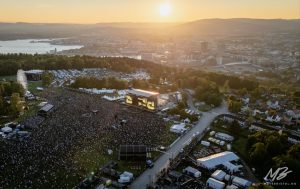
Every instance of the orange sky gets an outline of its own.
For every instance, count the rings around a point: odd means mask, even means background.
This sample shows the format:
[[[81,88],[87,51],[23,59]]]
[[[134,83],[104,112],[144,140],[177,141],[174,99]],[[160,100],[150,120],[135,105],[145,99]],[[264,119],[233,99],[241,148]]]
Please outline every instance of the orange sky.
[[[53,22],[60,23],[87,23],[110,22],[183,22],[207,18],[280,18],[291,19],[300,18],[300,0],[0,0],[0,22],[38,22],[49,23]],[[171,8],[170,14],[163,16],[159,11],[160,4],[168,3]]]

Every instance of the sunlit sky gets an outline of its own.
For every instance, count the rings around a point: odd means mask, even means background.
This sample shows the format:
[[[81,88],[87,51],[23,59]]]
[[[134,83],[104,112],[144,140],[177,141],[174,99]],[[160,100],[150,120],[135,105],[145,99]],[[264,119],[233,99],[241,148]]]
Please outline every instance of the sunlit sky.
[[[27,22],[50,23],[88,23],[111,22],[185,22],[199,19],[212,18],[278,18],[291,19],[300,18],[300,0],[0,0],[0,22]]]

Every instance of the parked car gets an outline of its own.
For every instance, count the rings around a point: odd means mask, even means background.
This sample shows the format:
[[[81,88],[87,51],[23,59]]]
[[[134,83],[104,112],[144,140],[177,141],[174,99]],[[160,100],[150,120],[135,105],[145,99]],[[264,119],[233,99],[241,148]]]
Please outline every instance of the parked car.
[[[147,168],[151,168],[155,165],[154,164],[152,160],[146,160],[146,166]]]

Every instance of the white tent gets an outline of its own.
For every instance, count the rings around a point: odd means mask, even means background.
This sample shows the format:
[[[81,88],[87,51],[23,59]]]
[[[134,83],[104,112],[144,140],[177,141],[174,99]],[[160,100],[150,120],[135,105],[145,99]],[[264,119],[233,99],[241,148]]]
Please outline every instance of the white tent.
[[[216,170],[211,176],[211,177],[220,181],[223,181],[226,175],[226,172],[225,172],[221,170]]]
[[[233,184],[244,188],[251,186],[252,183],[249,181],[245,179],[238,177],[235,176],[232,181]]]
[[[223,164],[224,162],[235,161],[233,160],[238,160],[239,158],[235,153],[228,151],[224,151],[226,152],[223,152],[215,154],[202,158],[197,159],[197,164],[202,167],[209,169],[213,169],[217,166]]]
[[[217,189],[223,189],[225,187],[225,183],[217,180],[213,178],[209,178],[206,183],[206,185],[210,187],[210,188]]]
[[[232,173],[237,172],[239,168],[239,167],[233,164],[228,161],[226,162],[224,162],[223,165]]]
[[[182,133],[187,130],[185,127],[185,123],[181,123],[179,124],[178,124],[171,126],[170,131],[176,133],[180,134],[181,133]]]
[[[12,128],[8,127],[5,127],[1,128],[1,131],[4,133],[8,133],[12,132]]]
[[[218,138],[222,140],[229,141],[233,141],[234,139],[234,137],[225,133],[217,132],[215,135],[216,138]]]
[[[201,143],[203,146],[209,147],[210,146],[210,142],[202,140]]]
[[[189,175],[191,175],[196,178],[200,177],[201,176],[201,172],[198,170],[192,167],[189,166],[187,167],[184,169],[183,168],[183,173],[185,173]]]
[[[239,189],[239,187],[234,185],[227,185],[225,189]]]

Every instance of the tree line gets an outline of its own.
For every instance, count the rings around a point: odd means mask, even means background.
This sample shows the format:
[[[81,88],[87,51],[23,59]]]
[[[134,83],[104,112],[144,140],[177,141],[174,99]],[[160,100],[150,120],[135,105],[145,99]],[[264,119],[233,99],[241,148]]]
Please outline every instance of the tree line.
[[[8,81],[10,82],[4,81],[0,81],[0,115],[17,115],[18,113],[22,111],[24,103],[22,102],[22,98],[24,95],[24,89],[21,84],[18,83],[14,81]]]
[[[224,74],[207,72],[190,68],[183,68],[171,67],[158,64],[143,60],[139,60],[127,58],[111,57],[72,56],[74,57],[51,55],[40,55],[10,54],[7,55],[0,55],[0,76],[16,74],[18,69],[28,70],[33,69],[51,70],[68,69],[76,69],[80,70],[86,68],[105,68],[120,72],[129,73],[137,71],[142,69],[147,71],[151,75],[151,80],[135,81],[132,82],[133,87],[141,88],[145,89],[158,90],[162,92],[184,88],[194,89],[196,93],[194,98],[205,102],[210,105],[218,106],[222,101],[222,95],[219,89],[225,86],[232,89],[241,89],[245,88],[248,91],[253,91],[259,86],[257,81]],[[96,84],[96,78],[85,79],[81,78],[76,80],[74,86],[79,86],[83,87],[96,86],[93,88],[102,88],[107,86],[100,84]],[[168,81],[169,84],[161,84],[161,80]],[[46,76],[46,84],[49,84],[50,78]],[[117,85],[126,86],[118,81]],[[86,83],[90,80],[91,84]]]
[[[284,180],[284,182],[294,182],[297,175],[300,170],[300,143],[296,144],[290,145],[287,139],[288,135],[275,131],[260,131],[248,136],[247,145],[247,149],[249,152],[249,158],[250,162],[256,169],[258,174],[263,178],[268,172],[271,167],[274,171],[280,167],[287,167],[294,172],[290,174]]]

